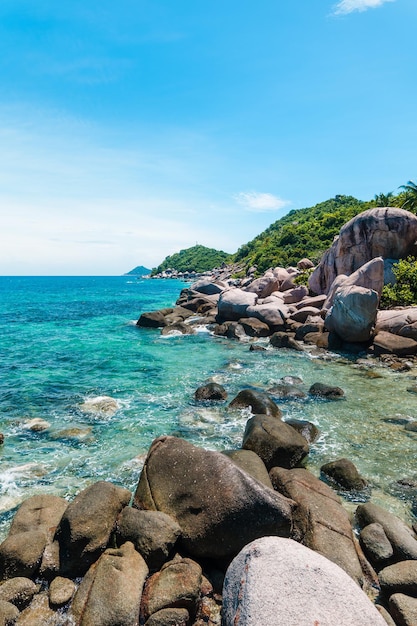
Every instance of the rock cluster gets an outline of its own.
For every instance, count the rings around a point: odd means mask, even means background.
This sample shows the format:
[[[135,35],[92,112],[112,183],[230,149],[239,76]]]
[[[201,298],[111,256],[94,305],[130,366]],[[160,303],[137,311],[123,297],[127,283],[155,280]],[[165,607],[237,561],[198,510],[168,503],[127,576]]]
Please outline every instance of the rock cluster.
[[[300,274],[314,265],[305,258],[295,267],[269,269],[262,277],[254,278],[254,267],[241,279],[232,278],[230,267],[214,271],[212,275],[203,277],[182,291],[175,308],[141,314],[138,326],[161,327],[164,334],[193,334],[198,324],[209,324],[214,334],[242,340],[269,337],[271,347],[303,350],[303,344],[314,344],[321,348],[357,352],[366,351],[377,356],[396,357],[414,357],[417,353],[417,307],[380,311],[378,307],[383,286],[391,276],[386,269],[394,260],[413,252],[417,236],[417,216],[400,209],[390,207],[369,210],[357,216],[342,228],[340,235],[310,276],[308,286],[298,283]]]
[[[250,408],[253,414],[248,420],[240,450],[216,452],[197,447],[180,438],[165,436],[156,439],[149,449],[135,493],[106,481],[98,481],[79,493],[71,502],[51,495],[34,496],[23,502],[15,515],[8,536],[0,546],[0,624],[68,626],[205,626],[246,626],[284,623],[290,626],[301,626],[316,622],[322,624],[385,624],[382,614],[390,614],[398,626],[413,624],[417,594],[417,537],[400,519],[369,502],[357,507],[355,525],[360,533],[360,542],[340,498],[329,484],[345,490],[365,490],[366,482],[348,460],[342,459],[321,468],[328,485],[303,467],[312,434],[306,423],[284,422],[279,408],[265,391],[242,390],[228,405],[230,411]],[[208,384],[196,391],[195,402],[227,402],[226,389]]]

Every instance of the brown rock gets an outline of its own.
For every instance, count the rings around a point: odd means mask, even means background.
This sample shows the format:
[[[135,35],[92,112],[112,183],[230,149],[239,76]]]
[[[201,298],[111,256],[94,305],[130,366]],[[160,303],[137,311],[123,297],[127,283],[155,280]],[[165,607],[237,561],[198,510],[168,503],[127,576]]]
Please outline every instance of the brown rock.
[[[178,608],[169,608],[158,611],[149,617],[149,619],[145,622],[145,626],[189,626],[190,622],[190,617],[188,612],[186,609]]]
[[[166,326],[165,315],[160,311],[153,311],[151,312],[146,312],[142,314],[137,322],[137,326],[152,328],[158,328]],[[172,314],[172,309],[170,311]]]
[[[267,393],[250,389],[244,389],[238,393],[238,395],[230,402],[229,407],[233,409],[246,408],[250,408],[252,413],[258,414],[268,415],[281,418],[282,414],[279,408]]]
[[[75,576],[83,575],[92,563],[98,559],[107,546],[117,518],[123,507],[128,505],[132,496],[128,490],[104,481],[99,481],[80,492],[68,506],[58,527],[56,534],[60,547],[61,573],[66,575]]]
[[[260,457],[254,452],[250,450],[239,449],[237,450],[226,450],[221,452],[224,454],[244,471],[267,487],[273,489],[272,484],[268,472],[264,463]]]
[[[142,511],[129,507],[125,507],[122,511],[117,522],[116,540],[120,546],[127,541],[131,541],[137,550],[142,556],[147,564],[150,571],[154,571],[160,568],[168,558],[174,547],[181,533],[181,529],[172,517],[161,512],[157,511]]]
[[[395,560],[413,559],[417,559],[417,542],[411,529],[400,519],[388,511],[370,502],[359,505],[356,511],[356,518],[360,528],[375,522],[380,524],[383,528],[387,537],[393,547]]]
[[[185,608],[191,615],[195,615],[200,594],[200,589],[202,578],[202,571],[200,565],[190,559],[186,558],[176,557],[176,558],[162,566],[161,570],[150,577],[147,582],[144,590],[141,611],[145,618],[164,608]]]
[[[76,590],[76,585],[72,580],[58,576],[51,582],[49,590],[49,602],[51,607],[54,608],[62,607],[70,601],[74,595]]]
[[[14,577],[25,577],[30,578],[36,574],[39,569],[43,552],[47,543],[47,533],[43,530],[35,530],[9,535],[0,546],[0,579],[4,580]]]
[[[41,587],[28,578],[22,577],[13,577],[0,585],[0,601],[11,603],[17,607],[20,611],[30,604],[35,594],[39,592],[40,588]]]
[[[159,510],[172,516],[183,530],[180,544],[191,556],[219,559],[232,557],[247,543],[254,538],[268,534],[288,536],[291,526],[292,502],[267,488],[251,477],[223,454],[198,448],[183,440],[172,437],[161,437],[153,442],[144,465],[134,500],[134,506],[140,509]]]
[[[412,355],[417,353],[417,342],[413,339],[397,335],[384,331],[380,331],[374,338],[373,343],[374,353],[378,356],[384,354],[393,354],[400,356]]]
[[[376,570],[388,565],[394,554],[393,548],[381,524],[377,523],[371,523],[363,528],[360,533],[360,542],[366,556]]]
[[[131,626],[138,623],[139,610],[143,586],[148,573],[148,569],[142,557],[136,552],[132,543],[128,542],[118,549],[107,549],[95,564],[88,571],[81,583],[74,597],[71,607],[70,615],[76,626]]]
[[[298,351],[303,351],[303,349],[293,337],[284,332],[279,332],[274,333],[270,338],[270,344],[275,348],[287,348],[292,349]]]
[[[400,593],[395,593],[390,597],[389,604],[390,612],[394,618],[396,626],[415,626],[417,623],[417,598]]]
[[[355,542],[349,518],[338,497],[333,490],[305,469],[297,469],[287,470],[282,468],[274,467],[270,472],[270,477],[274,487],[281,493],[296,501],[298,505],[294,513],[293,539],[318,552],[341,567],[355,580],[361,585],[364,581],[364,576],[358,556],[358,547]]]
[[[352,491],[362,491],[367,485],[367,481],[361,477],[355,465],[350,460],[343,458],[325,464],[321,466],[320,470],[324,475],[332,480],[345,490]]]
[[[340,399],[344,397],[344,391],[340,387],[328,385],[323,383],[317,382],[312,385],[309,390],[309,394],[315,397],[331,400],[336,400]]]
[[[206,401],[225,401],[227,398],[227,392],[223,386],[217,383],[211,382],[198,388],[195,393],[195,399],[197,402]]]
[[[268,470],[275,466],[290,468],[294,467],[300,463],[309,452],[309,447],[306,439],[297,432],[294,428],[282,421],[271,416],[265,415],[256,415],[247,422],[243,438],[242,449],[251,450],[261,458]]]
[[[253,316],[248,318],[242,318],[238,321],[242,326],[246,334],[251,337],[266,337],[270,335],[271,331],[268,325]]]
[[[0,600],[0,622],[1,626],[13,626],[16,622],[17,617],[18,619],[19,614],[19,610],[12,603]]]
[[[413,596],[417,596],[417,560],[405,560],[386,567],[379,572],[379,580],[381,587],[381,592],[388,597],[395,593],[401,593]]]

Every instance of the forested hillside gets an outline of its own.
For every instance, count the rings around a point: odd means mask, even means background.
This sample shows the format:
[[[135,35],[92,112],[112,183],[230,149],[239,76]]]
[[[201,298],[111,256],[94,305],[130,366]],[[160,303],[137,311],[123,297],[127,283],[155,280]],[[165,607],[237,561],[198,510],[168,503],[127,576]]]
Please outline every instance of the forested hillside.
[[[318,261],[323,253],[330,245],[342,226],[358,213],[382,204],[377,199],[382,199],[393,204],[394,197],[390,195],[382,198],[378,196],[373,200],[365,202],[350,196],[338,195],[333,198],[312,207],[290,211],[287,215],[273,223],[264,231],[247,244],[242,245],[233,257],[234,262],[242,263],[246,266],[256,265],[260,274],[272,266],[285,266],[295,265],[302,257],[308,257],[314,262]]]
[[[230,255],[222,251],[200,245],[197,245],[190,248],[182,250],[178,253],[166,257],[160,265],[152,270],[152,276],[170,268],[182,272],[205,272],[222,265],[222,263],[230,259]]]

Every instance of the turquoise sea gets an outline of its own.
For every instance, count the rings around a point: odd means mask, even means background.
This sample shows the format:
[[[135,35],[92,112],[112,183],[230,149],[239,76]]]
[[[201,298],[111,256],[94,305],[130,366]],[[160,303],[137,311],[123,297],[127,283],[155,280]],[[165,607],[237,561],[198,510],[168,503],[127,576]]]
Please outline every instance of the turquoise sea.
[[[325,382],[343,387],[346,399],[334,402],[309,399],[279,403],[286,417],[311,420],[320,428],[321,436],[311,449],[308,466],[317,475],[323,462],[348,456],[372,485],[372,499],[411,522],[413,492],[398,488],[397,480],[416,478],[417,433],[406,431],[404,425],[417,419],[417,395],[406,390],[416,383],[417,370],[399,374],[374,362],[318,353],[312,349],[302,354],[284,350],[249,351],[249,344],[212,336],[202,324],[194,336],[162,337],[159,330],[138,328],[135,324],[142,312],[172,305],[185,284],[174,280],[142,280],[126,277],[0,277],[0,432],[5,436],[0,451],[0,540],[5,534],[16,507],[24,498],[35,493],[53,493],[69,498],[95,480],[106,479],[134,490],[148,448],[154,438],[166,433],[183,437],[198,445],[217,450],[240,447],[248,411],[229,412],[226,406],[198,406],[193,399],[195,389],[211,378],[225,386],[231,400],[240,389],[250,386],[266,390],[285,376],[300,376],[305,391],[315,382]],[[117,400],[118,411],[110,415],[85,410],[84,401],[107,395]],[[29,428],[35,418],[47,421],[46,430],[34,431]]]

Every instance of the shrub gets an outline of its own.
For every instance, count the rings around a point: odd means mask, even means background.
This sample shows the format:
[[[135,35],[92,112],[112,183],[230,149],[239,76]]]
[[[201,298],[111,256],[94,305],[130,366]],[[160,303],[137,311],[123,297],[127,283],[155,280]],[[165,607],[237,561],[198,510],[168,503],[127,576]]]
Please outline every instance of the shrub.
[[[393,285],[388,285],[384,286],[381,297],[380,308],[386,309],[397,306],[405,306],[417,304],[417,259],[411,256],[406,259],[401,259],[393,267],[393,272],[396,278],[396,283]]]

